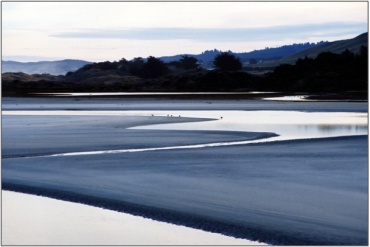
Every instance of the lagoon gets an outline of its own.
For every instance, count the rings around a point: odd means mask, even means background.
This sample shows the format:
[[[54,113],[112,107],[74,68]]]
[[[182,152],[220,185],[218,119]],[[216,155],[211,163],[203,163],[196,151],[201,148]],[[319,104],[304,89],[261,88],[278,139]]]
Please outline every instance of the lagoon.
[[[162,221],[245,239],[253,240],[271,244],[334,244],[360,245],[367,242],[367,104],[345,102],[298,102],[268,103],[255,100],[226,100],[222,101],[122,99],[99,99],[43,99],[38,102],[33,99],[10,99],[3,107],[3,189],[41,195],[100,207]]]
[[[269,135],[264,138],[258,138],[254,140],[243,140],[242,138],[234,141],[212,142],[208,143],[203,139],[189,145],[181,146],[168,146],[139,148],[97,151],[99,150],[94,150],[61,154],[49,154],[52,155],[87,155],[105,153],[131,152],[161,150],[188,148],[200,148],[213,146],[219,146],[240,145],[252,143],[276,141],[301,139],[320,138],[340,136],[363,135],[367,134],[367,113],[325,112],[271,111],[193,111],[190,110],[186,111],[3,111],[3,115],[6,119],[10,116],[18,116],[18,121],[26,123],[34,116],[38,117],[45,116],[50,120],[53,116],[63,117],[73,117],[78,118],[82,116],[98,117],[141,117],[150,120],[161,118],[165,122],[173,122],[165,124],[151,122],[148,126],[142,125],[134,127],[126,126],[127,129],[138,130],[158,130],[167,131],[171,130],[184,131],[215,131],[232,133],[230,131],[245,132],[253,132],[260,133],[264,132],[275,133],[276,136]],[[54,132],[59,131],[55,129]]]

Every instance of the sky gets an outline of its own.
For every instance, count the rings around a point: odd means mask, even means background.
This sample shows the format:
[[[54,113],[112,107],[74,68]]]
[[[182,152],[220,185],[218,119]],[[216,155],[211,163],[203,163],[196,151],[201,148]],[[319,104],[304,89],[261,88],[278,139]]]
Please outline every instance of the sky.
[[[218,49],[222,51],[245,52],[296,43],[331,41],[351,38],[368,31],[368,1],[352,2],[6,2],[2,1],[1,5],[2,19],[2,60],[31,61],[71,59],[80,59],[94,62],[105,61],[117,61],[123,58],[129,60],[135,57],[166,56],[181,54],[199,54],[206,50]]]

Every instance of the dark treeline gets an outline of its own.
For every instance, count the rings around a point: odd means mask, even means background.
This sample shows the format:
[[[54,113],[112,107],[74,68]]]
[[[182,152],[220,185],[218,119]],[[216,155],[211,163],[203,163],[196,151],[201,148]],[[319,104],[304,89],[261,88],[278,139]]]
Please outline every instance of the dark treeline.
[[[156,78],[170,73],[170,68],[174,66],[178,69],[192,70],[198,67],[197,63],[197,59],[188,56],[184,56],[178,61],[169,63],[165,63],[159,59],[152,56],[147,57],[149,58],[144,59],[140,57],[134,58],[133,60],[129,61],[123,58],[117,62],[109,62],[109,61],[97,63],[89,64],[84,66],[75,72],[71,72],[67,73],[66,77],[78,79],[80,75],[85,76],[89,72],[96,71],[94,72],[108,71],[120,75],[130,75],[137,76],[143,78]]]
[[[273,72],[266,75],[264,83],[266,89],[289,91],[306,91],[310,92],[315,91],[337,91],[360,90],[367,90],[368,82],[368,51],[367,47],[362,46],[358,55],[346,50],[342,54],[338,54],[327,52],[320,53],[316,58],[308,58],[298,59],[294,65],[284,64],[275,68]]]
[[[200,68],[197,58],[189,56],[183,56],[177,61],[166,63],[155,57],[141,58],[136,58],[130,61],[123,59],[119,61],[88,64],[76,71],[67,73],[66,76],[55,76],[31,75],[16,73],[3,73],[2,78],[3,93],[32,92],[66,92],[70,91],[93,92],[100,91],[104,92],[125,91],[131,92],[140,91],[166,91],[171,92],[180,91],[276,91],[293,93],[298,92],[333,92],[356,91],[367,91],[368,83],[368,48],[363,46],[358,53],[353,53],[347,50],[340,54],[325,52],[321,53],[315,58],[302,58],[297,60],[294,65],[284,64],[277,67],[271,72],[261,75],[253,75],[243,70],[239,58],[227,52],[220,53],[214,60],[214,70],[205,70]]]
[[[368,48],[362,47],[358,55],[347,50],[340,54],[328,52],[321,53],[315,58],[308,58],[298,59],[294,65],[288,64],[284,64],[277,67],[271,72],[261,75],[255,75],[242,71],[227,71],[217,70],[191,77],[190,76],[181,78],[183,83],[179,83],[176,87],[183,90],[194,91],[210,90],[211,91],[276,91],[293,93],[296,92],[325,92],[364,91],[368,91]]]

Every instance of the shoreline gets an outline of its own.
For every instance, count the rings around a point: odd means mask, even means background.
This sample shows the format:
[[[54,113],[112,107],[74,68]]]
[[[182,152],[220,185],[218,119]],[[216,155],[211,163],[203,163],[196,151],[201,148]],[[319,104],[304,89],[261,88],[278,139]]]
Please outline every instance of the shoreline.
[[[308,100],[318,102],[368,102],[368,93],[363,91],[335,92],[330,93],[314,92],[281,92],[245,91],[219,92],[215,91],[209,92],[200,92],[196,91],[192,92],[164,92],[156,91],[150,92],[144,91],[146,92],[38,92],[16,93],[11,93],[7,92],[3,93],[3,97],[12,97],[19,98],[17,97],[32,98],[71,98],[76,99],[80,98],[99,99],[159,99],[174,99],[193,100],[198,99],[211,100],[209,99],[218,100],[264,100],[264,98],[277,97],[277,98],[301,96],[305,96]]]
[[[189,227],[215,233],[220,233],[224,235],[240,238],[261,241],[268,244],[301,244],[305,245],[331,243],[326,240],[326,236],[322,239],[315,237],[296,237],[293,233],[289,233],[289,226],[286,225],[287,229],[280,233],[274,227],[275,224],[282,224],[281,221],[294,221],[299,220],[300,216],[296,220],[292,211],[290,218],[287,214],[282,218],[277,214],[273,213],[271,220],[267,214],[261,219],[257,210],[255,213],[245,211],[252,221],[249,224],[239,223],[237,219],[225,218],[224,212],[217,216],[210,212],[216,208],[206,209],[203,214],[193,213],[191,209],[181,210],[176,210],[176,205],[168,207],[168,203],[164,199],[164,203],[156,205],[157,202],[153,201],[149,203],[140,203],[140,201],[144,202],[148,199],[140,199],[135,203],[136,199],[130,201],[119,199],[123,196],[110,196],[104,197],[102,193],[94,190],[95,192],[78,189],[64,188],[57,185],[49,186],[38,185],[38,182],[26,181],[20,183],[15,179],[4,179],[2,186],[3,190],[8,190],[36,195],[40,195],[61,200],[96,206],[98,207],[156,220]],[[340,146],[349,142],[346,140],[358,140],[362,142],[365,136],[360,136],[342,137],[319,139],[288,141],[276,144],[286,149],[286,146],[293,147],[300,145],[311,147],[317,146],[317,143],[339,143]],[[346,243],[352,238],[356,239],[355,235],[360,234],[358,226],[354,227],[354,236],[344,236],[336,240],[331,244]],[[270,146],[278,147],[273,142],[267,145],[265,144],[253,144],[248,146],[256,150],[261,150]],[[338,218],[334,215],[330,216],[328,215],[323,218],[329,217],[324,225],[326,227],[331,225],[330,217]],[[339,231],[335,234],[344,234],[339,226],[332,225],[334,231]],[[208,147],[208,151],[219,153],[222,150],[227,151],[224,148],[216,150]],[[302,189],[296,188],[300,191],[307,186],[301,180],[298,187]],[[337,190],[331,191],[330,186],[319,190],[327,191],[330,194]],[[290,212],[292,208],[288,204],[284,203],[286,210]],[[261,228],[260,223],[270,225]],[[348,222],[343,221],[343,226],[347,227]],[[266,222],[259,222],[267,216]],[[311,224],[316,224],[314,218],[311,221]],[[327,175],[320,173],[323,178]],[[310,189],[311,185],[309,185],[305,190]],[[342,196],[348,197],[345,192]],[[300,224],[306,225],[303,220]],[[278,187],[283,186],[278,183]],[[358,207],[362,204],[356,204]],[[348,209],[348,206],[342,205]],[[253,218],[256,218],[253,224]],[[175,203],[176,199],[171,203]],[[325,200],[333,200],[328,198]],[[359,239],[355,241],[363,241]],[[238,148],[243,150],[243,147]],[[99,179],[94,180],[99,182]],[[310,219],[311,215],[306,220]],[[221,189],[220,193],[223,194]],[[213,184],[212,188],[215,188]],[[229,224],[229,220],[232,220]],[[280,151],[275,152],[280,153]],[[128,195],[122,197],[127,197]]]
[[[6,183],[2,183],[2,191],[8,191],[18,193],[22,193],[35,196],[39,196],[82,205],[96,207],[105,210],[111,210],[119,213],[128,214],[132,216],[139,217],[156,221],[194,229],[238,239],[260,243],[258,236],[265,233],[251,227],[239,226],[222,222],[206,217],[199,216],[195,217],[191,214],[185,213],[181,213],[174,211],[151,207],[143,205],[129,203],[117,200],[96,197],[91,195],[83,195],[72,192],[66,192],[50,189],[40,188]],[[265,244],[273,244],[273,242]]]
[[[230,237],[224,235],[207,232],[182,226],[155,221],[145,218],[82,204],[65,201],[56,200],[52,198],[2,190],[3,210],[7,210],[8,214],[3,216],[3,235],[2,244],[7,245],[149,245],[220,245],[266,245],[263,243]],[[45,225],[54,224],[55,231],[47,236],[45,236]],[[10,230],[16,231],[18,235],[11,238]],[[23,226],[19,230],[19,225]]]
[[[89,97],[2,97],[2,110],[44,110],[90,110],[97,111],[101,110],[110,111],[133,111],[184,110],[241,110],[245,111],[276,110],[319,112],[368,112],[368,106],[367,102],[351,102],[339,101],[335,102],[329,101],[322,102],[318,101],[298,101],[294,102],[290,101],[275,101],[252,99],[209,99],[205,98],[193,99],[187,99],[175,98],[173,99],[161,97],[155,98],[148,98],[144,97],[140,98],[127,98],[123,97],[111,98]]]
[[[255,101],[175,100],[91,100],[25,98],[21,99],[6,99],[5,111],[12,110],[15,115],[23,114],[21,110],[37,110],[42,116],[15,116],[3,115],[4,140],[3,155],[8,155],[2,162],[3,189],[41,195],[110,209],[241,238],[257,240],[272,244],[328,245],[361,244],[367,241],[365,220],[367,175],[367,130],[363,129],[365,114],[352,114],[354,118],[343,118],[347,114],[300,113],[296,128],[311,134],[315,131],[324,135],[339,133],[366,133],[366,135],[263,143],[231,146],[148,150],[144,153],[132,152],[109,153],[113,150],[134,150],[148,146],[167,146],[217,140],[236,139],[255,136],[258,131],[252,128],[255,120],[261,130],[268,130],[267,126],[261,125],[265,121],[273,126],[281,124],[288,125],[287,131],[292,134],[296,131],[289,121],[297,118],[296,113],[281,111],[304,110],[313,112],[334,111],[362,112],[368,109],[366,103],[284,103]],[[57,110],[66,109],[77,114],[82,109],[94,115],[93,109],[99,111],[108,110],[112,114],[122,114],[118,110],[130,115],[129,109],[146,108],[145,117],[131,116],[123,117],[49,116],[46,108]],[[184,108],[194,111],[193,119],[211,117],[200,110],[217,110],[211,112],[212,118],[219,121],[194,122],[182,130],[169,129],[161,130],[143,130],[143,125],[171,121],[188,121]],[[48,153],[82,152],[100,149],[96,155],[38,157],[33,154]],[[225,126],[229,130],[248,130],[251,132],[219,132]],[[347,123],[348,126],[331,127],[330,123]],[[298,125],[302,123],[321,124],[316,127]],[[234,108],[251,111],[233,112]],[[169,113],[180,117],[169,119]],[[264,112],[268,107],[277,112]],[[141,125],[139,129],[127,127]],[[309,116],[307,121],[301,114]],[[99,152],[106,148],[107,153]],[[25,158],[21,155],[34,156]]]

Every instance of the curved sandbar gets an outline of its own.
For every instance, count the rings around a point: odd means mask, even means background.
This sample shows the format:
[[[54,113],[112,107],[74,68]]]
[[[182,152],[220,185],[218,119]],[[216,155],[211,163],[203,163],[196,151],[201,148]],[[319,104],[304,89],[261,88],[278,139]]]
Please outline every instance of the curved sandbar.
[[[367,136],[357,136],[254,144],[239,146],[159,151],[140,153],[107,154],[88,156],[74,156],[19,158],[3,159],[2,175],[3,189],[39,194],[69,201],[84,203],[151,218],[233,236],[275,244],[312,245],[365,245],[367,241]]]
[[[2,150],[3,158],[14,157],[23,157],[49,155],[67,153],[103,151],[127,149],[138,149],[200,144],[222,142],[227,142],[251,140],[276,136],[272,133],[229,131],[203,131],[149,130],[136,130],[127,128],[135,126],[168,123],[173,123],[203,121],[211,121],[216,119],[202,118],[139,116],[73,116],[69,115],[61,116],[35,115],[28,116],[20,115],[3,115],[3,141]]]

